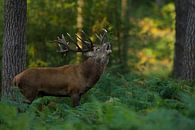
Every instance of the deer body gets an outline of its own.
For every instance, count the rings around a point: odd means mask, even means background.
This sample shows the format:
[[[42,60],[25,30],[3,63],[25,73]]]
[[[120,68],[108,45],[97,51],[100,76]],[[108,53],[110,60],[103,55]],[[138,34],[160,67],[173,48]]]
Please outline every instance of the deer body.
[[[73,106],[75,106],[79,105],[79,100],[81,95],[88,91],[99,79],[107,63],[103,64],[104,63],[99,62],[92,58],[88,58],[86,61],[78,65],[67,65],[59,67],[54,67],[34,68],[28,69],[19,74],[15,76],[14,81],[14,85],[18,86],[20,89],[23,95],[31,102],[38,96],[65,96],[72,97],[73,102]],[[73,99],[76,97],[78,99]]]
[[[89,89],[95,85],[95,84],[99,79],[105,68],[107,64],[109,59],[109,55],[111,52],[110,44],[108,42],[104,43],[104,39],[105,35],[107,32],[105,30],[104,36],[100,35],[99,39],[103,43],[101,47],[92,47],[92,42],[91,45],[90,50],[86,49],[85,50],[85,55],[89,57],[87,60],[80,64],[76,65],[66,65],[59,67],[44,67],[27,69],[20,73],[14,77],[13,82],[15,86],[18,86],[21,91],[21,92],[27,99],[30,104],[37,96],[50,96],[71,97],[73,105],[74,106],[78,106],[79,104],[80,99],[81,95],[88,91]],[[70,49],[63,35],[61,40],[58,36],[58,38],[57,42],[59,43],[60,51],[61,52],[66,52],[70,50]],[[84,52],[81,48],[79,48],[78,52]]]

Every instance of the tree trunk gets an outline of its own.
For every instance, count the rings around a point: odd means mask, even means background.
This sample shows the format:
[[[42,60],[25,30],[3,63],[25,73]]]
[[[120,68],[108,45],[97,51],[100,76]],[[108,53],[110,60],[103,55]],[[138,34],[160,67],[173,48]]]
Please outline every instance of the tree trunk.
[[[173,74],[176,78],[182,79],[191,80],[195,78],[195,33],[195,14],[194,16],[195,8],[195,1],[193,0],[184,0],[186,1],[181,0],[177,0],[175,1],[176,9],[176,33],[175,52]]]
[[[83,14],[84,0],[78,0],[77,3],[77,31],[78,29],[77,35],[80,36],[81,36],[80,38],[82,39],[81,29],[82,31],[83,27]],[[79,63],[81,62],[83,58],[81,54],[79,53],[77,53],[77,57],[76,62]],[[80,40],[78,39],[77,38],[77,43],[82,49],[82,44]]]
[[[128,41],[129,43],[128,36],[129,38],[128,34],[129,28],[128,22],[129,20],[128,7],[129,5],[128,0],[121,0],[121,24],[122,22],[121,27],[120,38],[120,42],[121,46],[120,51],[121,55],[120,53],[120,61],[121,59],[120,63],[122,64],[122,68],[126,69],[127,68],[128,54]]]
[[[182,74],[181,71],[183,67],[182,68],[183,57],[183,53],[184,47],[183,49],[183,44],[185,40],[184,33],[186,30],[187,13],[188,12],[187,3],[186,1],[182,0],[175,0],[176,14],[176,34],[175,51],[174,60],[173,73],[174,77],[178,78],[181,77]]]
[[[12,85],[12,81],[13,77],[24,69],[26,61],[25,42],[26,44],[26,34],[25,36],[26,25],[27,1],[25,0],[4,0],[4,30],[3,47],[2,76],[2,90],[1,95],[2,99],[13,98]]]
[[[183,79],[191,80],[195,79],[195,1],[193,0],[187,0],[188,2],[188,8],[187,21],[187,25],[185,34],[184,49],[184,59],[182,63],[183,63],[182,78]]]

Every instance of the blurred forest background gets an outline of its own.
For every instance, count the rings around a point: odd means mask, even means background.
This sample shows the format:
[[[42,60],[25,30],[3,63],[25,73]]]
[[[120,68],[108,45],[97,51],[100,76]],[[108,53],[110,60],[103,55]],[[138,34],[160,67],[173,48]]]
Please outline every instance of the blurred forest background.
[[[167,3],[162,6],[158,6],[155,1],[148,1],[140,0],[136,1],[126,0],[126,7],[122,7],[121,1],[114,1],[110,0],[102,1],[96,1],[94,0],[85,2],[81,0],[83,5],[81,7],[78,5],[76,0],[69,0],[61,1],[63,0],[49,1],[48,0],[42,1],[36,1],[28,0],[27,47],[27,54],[28,56],[27,67],[46,66],[57,66],[76,62],[75,54],[71,54],[65,57],[60,56],[56,51],[57,47],[52,42],[58,36],[62,34],[68,32],[74,37],[74,34],[81,29],[85,31],[92,39],[95,37],[95,33],[99,32],[103,28],[108,29],[113,49],[113,52],[110,64],[111,67],[114,67],[121,71],[125,69],[132,71],[137,70],[145,74],[153,72],[160,73],[169,73],[172,66],[173,57],[175,12],[173,3]],[[81,17],[82,21],[78,20],[78,16],[77,12],[78,8],[82,8]],[[1,40],[2,38],[2,30],[1,32]]]
[[[82,0],[27,0],[28,11],[27,18],[27,68],[31,67],[60,66],[66,64],[74,64],[80,62],[78,55],[71,53],[65,56],[61,55],[56,52],[57,48],[53,41],[58,36],[67,32],[72,35],[76,34],[80,30],[84,30],[90,37],[93,41],[95,38],[95,33],[100,32],[104,27],[108,30],[113,50],[107,70],[96,86],[87,93],[82,100],[81,107],[74,109],[69,106],[70,102],[69,99],[50,97],[46,97],[38,99],[29,106],[23,103],[3,102],[0,103],[0,129],[4,130],[15,129],[21,130],[30,129],[44,130],[46,129],[57,130],[70,129],[68,130],[81,129],[85,130],[88,129],[114,129],[149,130],[153,129],[158,130],[182,130],[186,129],[190,130],[195,129],[195,104],[193,83],[185,81],[177,80],[171,78],[173,63],[175,36],[175,6],[173,0],[92,0],[86,1]],[[3,39],[3,17],[0,17],[0,40]],[[0,5],[0,14],[3,15],[3,3],[1,0]],[[0,50],[2,51],[2,40],[0,42]],[[0,52],[0,59],[2,59],[2,53]]]

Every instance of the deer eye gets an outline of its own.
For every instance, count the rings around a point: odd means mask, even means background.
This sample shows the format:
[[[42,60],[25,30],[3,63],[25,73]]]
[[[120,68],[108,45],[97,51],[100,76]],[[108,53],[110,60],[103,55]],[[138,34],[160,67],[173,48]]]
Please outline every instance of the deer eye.
[[[106,50],[109,50],[110,46],[108,45],[106,48]]]
[[[107,44],[106,50],[110,50],[111,49],[111,45],[109,44]]]
[[[96,48],[96,51],[101,50],[98,48]]]

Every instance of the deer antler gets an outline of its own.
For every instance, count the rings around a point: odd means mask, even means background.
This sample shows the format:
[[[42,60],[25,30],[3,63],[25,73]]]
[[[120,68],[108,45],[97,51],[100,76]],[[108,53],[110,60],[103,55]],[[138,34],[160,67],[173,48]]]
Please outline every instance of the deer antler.
[[[57,40],[54,40],[57,44],[59,46],[60,50],[56,52],[60,52],[63,53],[68,51],[69,49],[68,44],[70,43],[66,42],[64,35],[62,34],[61,38],[62,37],[61,39],[58,35]]]
[[[79,47],[79,46],[75,41],[70,35],[68,32],[67,35],[72,42],[76,45],[76,49],[74,49],[70,48],[69,43],[71,42],[66,41],[66,40],[63,34],[62,33],[61,39],[58,35],[57,40],[54,41],[58,44],[58,45],[60,49],[58,52],[65,53],[69,51],[79,52],[83,52],[81,53],[85,52],[92,51],[93,48],[93,44],[90,38],[88,38],[89,41],[84,40],[78,36],[76,33],[76,37],[82,42],[83,46],[83,48]],[[82,32],[85,37],[87,36],[83,30]]]
[[[81,31],[85,38],[86,38],[90,41],[85,41],[86,45],[90,48],[93,48],[93,43],[87,34],[82,30],[83,31]]]
[[[108,31],[106,29],[102,29],[103,33],[104,34],[98,34],[100,35],[96,34],[96,37],[100,40],[100,44],[102,44],[106,42],[104,41],[107,33]]]

